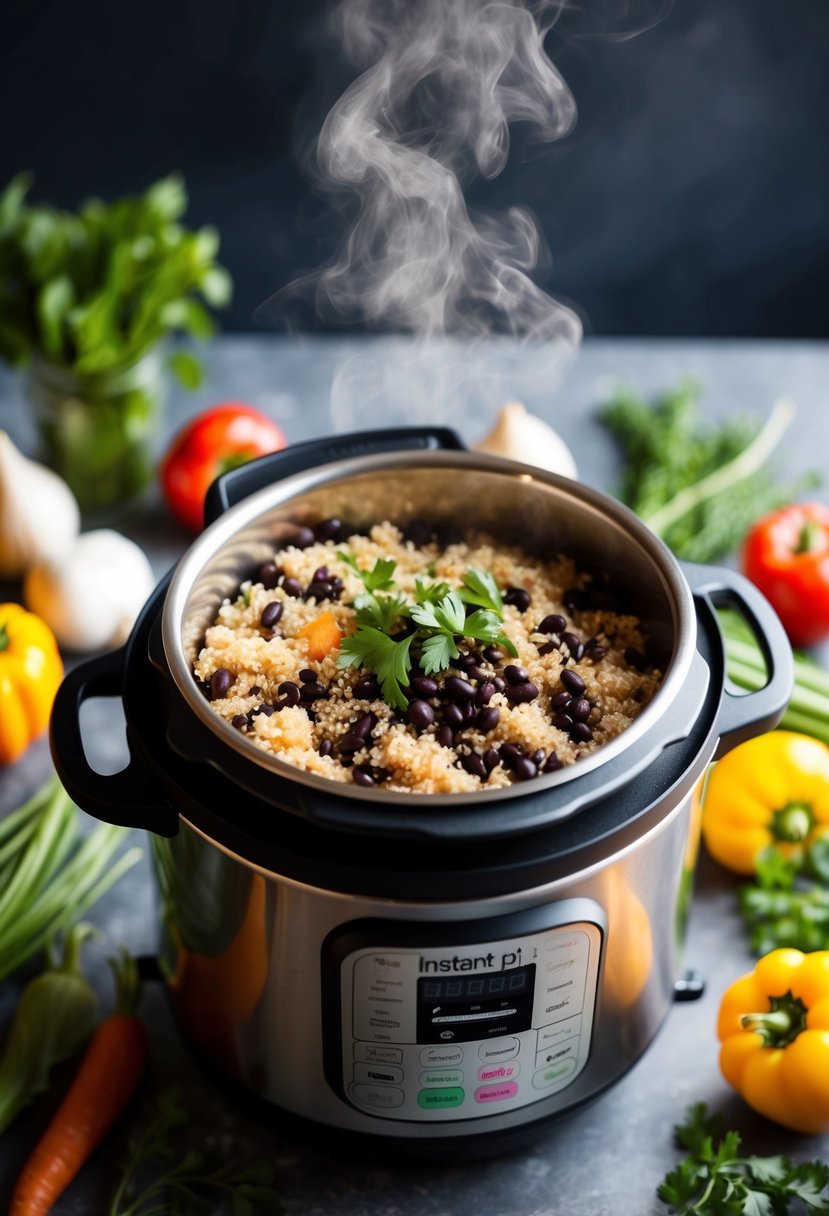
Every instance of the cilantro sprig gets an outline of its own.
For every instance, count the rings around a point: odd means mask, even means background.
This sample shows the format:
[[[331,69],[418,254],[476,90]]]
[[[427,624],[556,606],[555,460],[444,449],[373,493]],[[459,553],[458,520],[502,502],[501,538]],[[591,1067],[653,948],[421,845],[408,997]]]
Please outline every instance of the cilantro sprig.
[[[798,856],[785,857],[775,846],[764,850],[757,859],[755,882],[740,888],[740,907],[749,932],[752,949],[761,956],[778,947],[790,947],[806,952],[829,949],[829,839],[819,836]]]
[[[829,1195],[825,1194],[829,1179],[829,1166],[818,1160],[795,1164],[782,1155],[764,1157],[740,1156],[741,1138],[735,1130],[724,1132],[720,1118],[708,1114],[705,1103],[697,1103],[687,1109],[685,1122],[675,1128],[676,1143],[690,1154],[667,1174],[657,1190],[658,1197],[679,1216],[691,1213],[701,1216],[778,1216],[799,1213],[829,1213]]]
[[[338,556],[358,575],[366,590],[353,600],[357,627],[354,634],[342,640],[338,662],[340,667],[359,666],[374,672],[379,677],[383,698],[394,708],[405,710],[409,703],[402,689],[408,686],[414,651],[424,672],[430,675],[448,668],[460,654],[458,639],[469,638],[487,644],[499,644],[515,657],[517,650],[502,630],[503,601],[495,580],[489,572],[471,568],[465,575],[460,590],[452,590],[446,581],[430,582],[416,578],[416,603],[410,604],[401,594],[383,595],[396,589],[393,576],[397,564],[393,560],[377,559],[370,570],[361,569],[353,555],[341,551]],[[399,636],[402,627],[411,623],[417,628]],[[467,617],[467,606],[478,606]]]

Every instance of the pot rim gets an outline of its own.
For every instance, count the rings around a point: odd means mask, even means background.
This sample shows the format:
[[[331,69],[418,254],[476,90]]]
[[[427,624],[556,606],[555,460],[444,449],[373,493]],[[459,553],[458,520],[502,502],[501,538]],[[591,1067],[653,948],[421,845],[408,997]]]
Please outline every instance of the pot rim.
[[[377,804],[401,803],[426,811],[442,807],[473,810],[500,801],[570,785],[622,753],[656,727],[685,684],[696,650],[696,617],[692,593],[677,560],[665,544],[637,516],[615,498],[569,478],[501,457],[468,451],[425,451],[419,450],[360,456],[328,463],[278,480],[238,502],[204,530],[183,556],[173,574],[163,606],[161,628],[164,656],[175,686],[192,712],[223,744],[262,770],[263,776],[290,781],[324,796]],[[616,524],[636,542],[652,562],[665,589],[674,614],[673,650],[660,688],[648,706],[623,732],[585,757],[549,775],[483,792],[423,795],[339,783],[284,762],[254,744],[213,711],[197,687],[182,644],[182,631],[189,595],[204,567],[241,530],[268,510],[291,501],[330,481],[342,481],[359,474],[392,469],[459,468],[511,477],[521,484],[539,483],[567,493],[583,507]],[[220,760],[208,755],[204,759],[220,766]],[[674,736],[662,740],[662,746],[674,741]]]

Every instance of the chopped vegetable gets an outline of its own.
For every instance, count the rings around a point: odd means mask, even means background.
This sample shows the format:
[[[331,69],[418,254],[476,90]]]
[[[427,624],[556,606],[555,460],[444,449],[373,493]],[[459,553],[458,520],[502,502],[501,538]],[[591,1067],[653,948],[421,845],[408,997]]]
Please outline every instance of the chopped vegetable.
[[[510,402],[501,408],[493,430],[474,447],[476,451],[493,454],[548,470],[572,479],[577,478],[577,469],[571,452],[557,432],[542,419],[528,412],[522,403]]]
[[[66,930],[96,902],[142,856],[140,848],[133,848],[114,858],[126,835],[125,829],[102,823],[80,841],[76,809],[55,777],[30,800],[0,821],[0,983],[46,946],[58,932]]]
[[[742,559],[744,572],[765,595],[777,612],[793,645],[808,646],[822,641],[829,633],[829,507],[819,501],[785,506],[759,520],[748,533],[743,550]]]
[[[664,1180],[657,1190],[659,1198],[679,1216],[694,1212],[698,1216],[784,1216],[798,1212],[829,1213],[829,1195],[825,1194],[829,1179],[829,1166],[818,1160],[794,1164],[782,1154],[770,1157],[740,1156],[741,1138],[736,1131],[725,1132],[720,1118],[708,1115],[705,1103],[697,1103],[687,1109],[685,1122],[674,1129],[677,1146],[690,1154]]]
[[[776,729],[755,737],[733,749],[712,768],[706,787],[701,831],[709,852],[718,862],[736,873],[754,874],[760,853],[773,844],[785,855],[797,854],[812,838],[829,833],[829,747],[809,736]]]
[[[0,429],[0,577],[19,579],[28,566],[41,559],[58,553],[72,542],[79,531],[80,514],[77,502],[68,485],[53,471],[23,456],[5,432]]]
[[[203,512],[205,495],[210,485],[218,476],[255,458],[285,448],[287,441],[282,429],[264,413],[246,404],[230,402],[218,405],[199,413],[185,425],[173,440],[164,458],[160,473],[165,500],[175,517],[192,532],[199,532],[204,526]]]
[[[681,558],[701,562],[712,561],[734,548],[759,516],[792,500],[804,486],[816,484],[813,476],[794,486],[776,484],[765,465],[794,414],[791,402],[778,402],[765,426],[760,431],[752,420],[731,420],[706,433],[698,430],[695,386],[688,381],[651,405],[627,392],[621,392],[601,411],[601,421],[617,440],[626,462],[619,495]]]
[[[147,1057],[147,1039],[144,1027],[134,1012],[141,990],[135,961],[125,952],[120,960],[110,960],[116,979],[116,1010],[96,1028],[72,1083],[48,1127],[23,1168],[12,1195],[9,1216],[45,1216],[117,1119],[132,1096],[143,1074]]]
[[[0,604],[0,767],[16,761],[28,747],[47,727],[53,701],[63,675],[63,667],[54,635],[44,621],[15,603]]]
[[[249,1165],[210,1162],[202,1151],[173,1146],[175,1133],[191,1122],[191,1115],[182,1110],[176,1089],[168,1089],[159,1096],[157,1117],[131,1144],[120,1181],[107,1210],[107,1216],[161,1216],[172,1211],[218,1211],[216,1204],[229,1197],[238,1216],[280,1216],[284,1209],[279,1196],[272,1186],[272,1167],[262,1159]]]
[[[790,947],[804,951],[829,950],[829,836],[813,839],[799,855],[785,857],[774,847],[764,850],[757,859],[755,883],[743,886],[739,891],[740,908],[748,929],[752,949],[759,956],[779,947]]]
[[[813,1134],[829,1131],[829,950],[805,954],[794,949],[780,948],[760,958],[754,970],[735,981],[723,995],[716,1028],[721,1043],[720,1066],[724,1076],[754,1110],[792,1130]]]
[[[66,935],[62,960],[58,962],[51,955],[47,970],[28,983],[21,995],[0,1065],[0,1135],[6,1129],[22,1108],[47,1088],[51,1068],[73,1054],[93,1028],[97,1006],[97,996],[82,972],[80,958],[82,946],[93,932],[90,926],[81,924],[72,928]]]
[[[320,661],[340,646],[343,634],[333,614],[326,611],[303,626],[297,632],[297,636],[306,639],[308,644],[308,657],[315,661]]]

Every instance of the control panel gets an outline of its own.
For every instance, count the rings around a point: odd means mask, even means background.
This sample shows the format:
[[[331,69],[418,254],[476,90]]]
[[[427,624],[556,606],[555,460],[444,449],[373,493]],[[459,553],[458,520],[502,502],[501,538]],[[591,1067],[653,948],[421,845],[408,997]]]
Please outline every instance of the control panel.
[[[339,959],[337,972],[341,1038],[339,1089],[356,1108],[384,1118],[424,1121],[476,1118],[529,1105],[563,1089],[579,1075],[589,1056],[603,935],[603,914],[590,900],[574,900],[545,909],[549,926],[492,940],[454,945],[434,945],[434,934],[423,934],[423,943],[393,944],[393,932],[358,945],[359,932]],[[595,913],[556,924],[555,913]]]

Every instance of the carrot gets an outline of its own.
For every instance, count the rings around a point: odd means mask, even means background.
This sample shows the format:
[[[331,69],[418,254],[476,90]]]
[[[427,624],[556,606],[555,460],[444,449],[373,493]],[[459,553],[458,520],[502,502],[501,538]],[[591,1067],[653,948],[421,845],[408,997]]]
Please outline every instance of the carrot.
[[[297,636],[306,638],[308,642],[308,657],[313,660],[318,661],[322,660],[333,650],[339,647],[343,635],[333,615],[326,611],[299,629]]]
[[[46,1131],[29,1158],[16,1184],[11,1201],[9,1216],[45,1216],[75,1176],[127,1104],[143,1073],[147,1056],[147,1039],[144,1027],[133,1012],[139,992],[137,969],[133,959],[126,953],[120,965],[113,963],[118,993],[117,1011],[98,1026],[69,1089]]]

